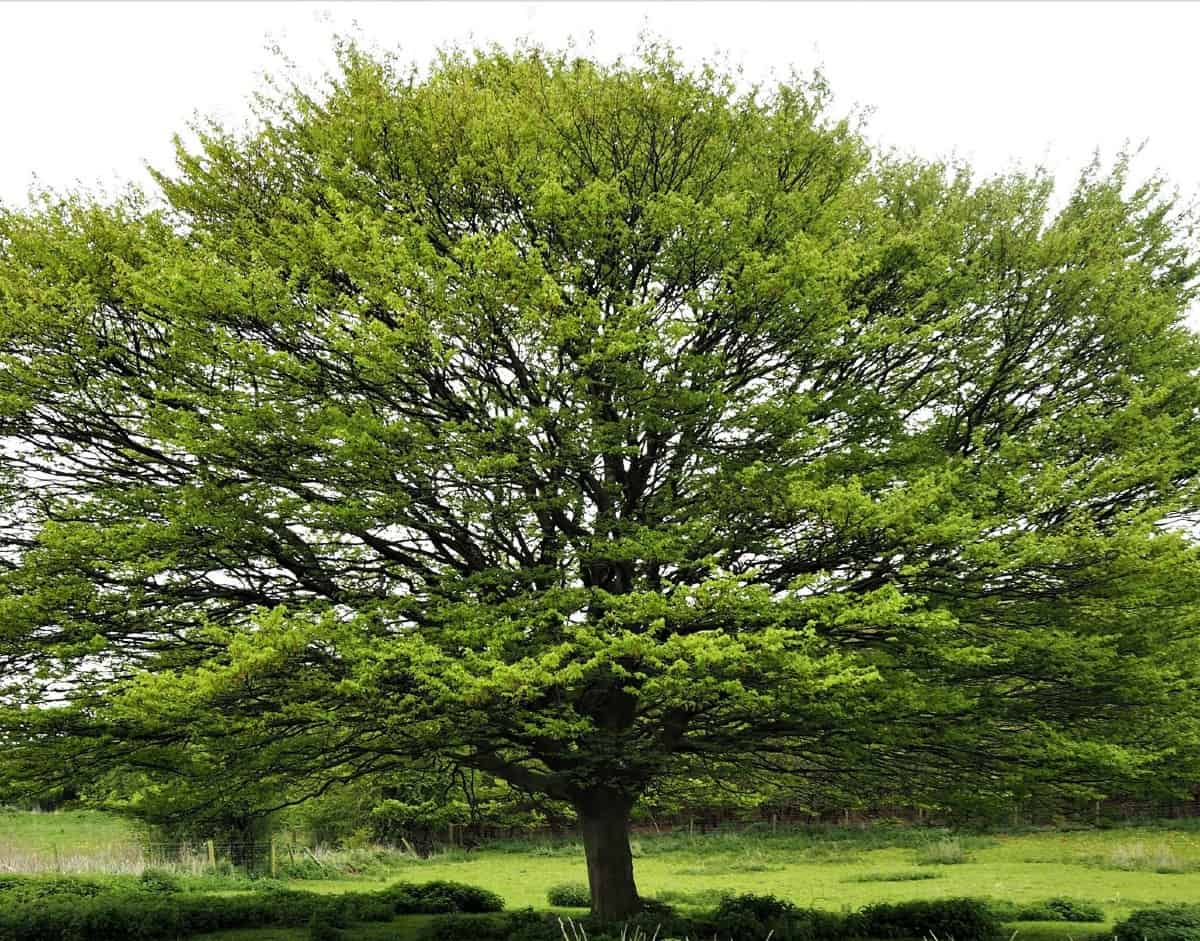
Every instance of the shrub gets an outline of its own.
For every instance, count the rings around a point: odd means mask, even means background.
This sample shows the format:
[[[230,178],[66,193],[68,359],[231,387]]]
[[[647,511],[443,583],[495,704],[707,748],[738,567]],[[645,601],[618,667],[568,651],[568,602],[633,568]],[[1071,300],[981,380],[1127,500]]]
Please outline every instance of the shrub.
[[[881,939],[900,939],[934,937],[959,941],[983,941],[1001,936],[1001,923],[987,903],[979,899],[965,898],[953,898],[887,904],[883,903],[867,906],[854,916],[853,933],[859,936]]]
[[[341,933],[328,911],[316,910],[311,917],[308,928],[308,935],[309,941],[340,941]]]
[[[121,888],[132,888],[135,883],[127,877],[110,877],[104,880],[72,877],[55,877],[14,875],[0,877],[0,899],[9,904],[59,896],[69,896],[79,898],[91,897]]]
[[[966,863],[972,861],[970,856],[959,839],[955,837],[930,843],[919,849],[915,855],[915,860],[918,865],[949,865]]]
[[[387,900],[395,914],[481,913],[496,912],[503,910],[503,900],[495,893],[469,885],[446,881],[433,881],[423,884],[397,883],[379,892],[376,896]]]
[[[138,888],[143,891],[159,894],[168,894],[180,892],[182,888],[177,878],[170,873],[162,870],[148,868],[143,871],[138,880]]]
[[[770,936],[781,941],[840,941],[856,934],[852,919],[837,913],[799,908],[790,902],[775,897],[747,894],[727,898],[721,901],[711,917],[711,925],[703,922],[697,925],[696,934],[707,936],[715,934],[722,938],[759,939]]]
[[[237,896],[149,892],[123,887],[88,895],[44,891],[47,885],[36,886],[42,894],[6,895],[0,910],[0,941],[89,941],[100,938],[121,938],[133,941],[184,936],[222,930],[275,926],[298,927],[309,925],[311,930],[324,931],[324,924],[334,928],[353,922],[388,921],[396,914],[430,914],[448,912],[482,912],[499,910],[503,902],[492,893],[457,883],[434,882],[423,885],[397,885],[376,893],[348,893],[334,897],[276,888]],[[83,880],[52,880],[74,888]]]
[[[277,870],[280,876],[285,879],[314,880],[335,878],[340,875],[330,867],[308,856],[301,856],[297,858],[279,859],[277,865]]]
[[[1001,921],[1074,922],[1081,923],[1105,921],[1105,913],[1101,907],[1091,902],[1060,897],[1038,902],[1017,903],[989,900],[987,904],[995,917]]]
[[[769,895],[742,894],[723,899],[714,911],[714,916],[718,921],[734,917],[748,917],[763,923],[775,920],[797,909],[791,902]]]
[[[423,941],[564,941],[556,918],[527,909],[521,911],[501,914],[471,915],[450,915],[433,920],[422,935]]]
[[[690,891],[682,890],[668,889],[659,891],[655,895],[656,900],[674,905],[683,905],[697,907],[715,908],[725,899],[731,897],[733,893],[728,890],[720,889],[702,889]]]
[[[1135,911],[1125,920],[1113,926],[1114,941],[1200,941],[1200,905],[1177,905]]]
[[[570,907],[585,908],[591,905],[590,889],[586,885],[579,883],[562,883],[550,887],[547,891],[547,900],[550,905],[560,907]]]

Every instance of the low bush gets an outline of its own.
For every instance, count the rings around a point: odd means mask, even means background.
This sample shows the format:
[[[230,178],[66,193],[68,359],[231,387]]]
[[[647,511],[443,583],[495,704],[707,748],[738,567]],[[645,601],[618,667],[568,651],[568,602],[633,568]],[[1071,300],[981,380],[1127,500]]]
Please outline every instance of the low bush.
[[[550,887],[547,891],[547,900],[550,905],[558,907],[566,907],[585,908],[590,906],[591,902],[590,891],[587,885],[580,883],[562,883]]]
[[[308,927],[308,941],[338,941],[341,937],[341,931],[333,916],[329,911],[314,911],[310,919]]]
[[[1134,911],[1124,920],[1113,926],[1114,941],[1200,941],[1200,904],[1161,907]]]
[[[170,894],[182,891],[182,887],[178,879],[172,874],[162,870],[146,868],[138,878],[138,889],[158,894]]]
[[[132,889],[137,881],[130,877],[84,878],[75,877],[11,875],[0,877],[0,899],[6,904],[63,896],[86,898],[121,889]]]
[[[716,935],[722,938],[761,939],[770,936],[781,941],[838,941],[855,936],[854,925],[850,916],[832,912],[799,908],[792,903],[773,896],[746,894],[723,899],[714,911],[710,920],[702,919],[698,921],[696,934],[706,936]]]
[[[983,941],[1001,936],[1002,923],[985,901],[971,898],[952,898],[893,903],[883,903],[866,906],[850,919],[854,922],[850,927],[853,936],[877,939],[952,938],[956,941]]]
[[[307,880],[324,880],[340,878],[342,874],[333,867],[310,857],[303,855],[293,859],[289,858],[278,860],[276,872],[284,879]]]
[[[421,936],[423,941],[564,941],[557,917],[527,909],[519,911],[499,914],[451,915],[433,920]]]
[[[656,892],[654,898],[658,901],[674,905],[681,905],[693,908],[715,908],[725,899],[730,897],[734,894],[728,889],[701,889],[688,891],[684,890],[668,889]]]
[[[1101,907],[1091,902],[1061,897],[1057,897],[1038,902],[1017,903],[995,900],[989,900],[987,904],[998,920],[1005,922],[1021,921],[1042,922],[1069,922],[1084,923],[1105,921],[1105,913]]]
[[[493,912],[502,909],[502,900],[492,892],[456,883],[397,884],[379,892],[327,896],[272,887],[257,892],[231,896],[146,891],[122,886],[84,895],[74,891],[83,880],[38,880],[37,895],[25,888],[20,896],[9,889],[0,908],[0,941],[89,941],[100,938],[124,938],[130,941],[182,937],[213,931],[274,926],[297,927],[308,925],[314,933],[356,922],[386,921],[398,914],[423,914]],[[71,887],[72,891],[46,891],[55,881]]]
[[[398,883],[374,895],[387,899],[392,905],[395,914],[478,913],[500,912],[503,908],[503,900],[493,892],[465,884],[446,881],[434,881],[421,884]]]
[[[649,901],[646,910],[626,923],[604,925],[587,916],[564,925],[555,916],[528,911],[495,915],[453,915],[434,920],[425,930],[424,941],[562,941],[573,938],[603,941],[640,937],[679,938],[716,938],[735,941],[762,941],[769,936],[774,941],[855,941],[862,938],[897,939],[935,938],[959,941],[993,941],[1001,936],[1001,924],[984,902],[973,899],[952,899],[869,906],[857,913],[842,913],[802,908],[775,896],[743,895],[723,898],[710,914],[682,917],[660,902]]]

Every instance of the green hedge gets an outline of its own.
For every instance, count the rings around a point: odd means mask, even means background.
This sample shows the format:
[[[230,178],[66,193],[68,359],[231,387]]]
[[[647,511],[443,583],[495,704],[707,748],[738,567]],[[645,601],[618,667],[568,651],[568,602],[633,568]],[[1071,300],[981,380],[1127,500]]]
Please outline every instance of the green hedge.
[[[969,898],[952,898],[869,905],[851,917],[859,936],[877,939],[952,938],[956,941],[980,941],[1001,937],[1002,923],[984,900]]]
[[[30,880],[20,888],[6,887],[0,907],[0,941],[94,941],[103,937],[133,941],[182,937],[205,932],[243,928],[310,925],[314,920],[336,926],[359,922],[386,921],[400,914],[478,913],[499,911],[504,904],[497,895],[471,886],[448,882],[433,882],[420,885],[400,883],[378,892],[329,895],[287,890],[268,890],[240,896],[219,896],[130,889],[124,885],[93,891],[94,883],[87,880]]]
[[[684,918],[664,906],[656,906],[624,925],[602,925],[587,917],[576,920],[591,941],[628,938],[640,927],[647,937],[718,938],[724,941],[761,941],[769,935],[773,941],[856,941],[863,938],[899,939],[952,938],[956,941],[992,941],[1002,936],[1001,924],[984,901],[973,899],[951,899],[868,906],[859,912],[843,913],[801,908],[772,896],[743,895],[724,899],[710,914]],[[484,917],[455,916],[437,920],[425,930],[425,941],[562,941],[563,935],[556,916],[529,911]]]
[[[1088,923],[1105,921],[1106,917],[1102,907],[1090,902],[1062,897],[1057,897],[1038,902],[1015,903],[993,900],[988,900],[988,904],[994,915],[1003,922],[1023,921]]]
[[[550,887],[546,892],[547,901],[551,906],[562,907],[589,908],[591,904],[590,890],[587,885],[580,883],[562,883]]]
[[[1127,919],[1116,924],[1113,929],[1113,937],[1118,941],[1200,941],[1200,905],[1192,904],[1159,907],[1134,911]]]

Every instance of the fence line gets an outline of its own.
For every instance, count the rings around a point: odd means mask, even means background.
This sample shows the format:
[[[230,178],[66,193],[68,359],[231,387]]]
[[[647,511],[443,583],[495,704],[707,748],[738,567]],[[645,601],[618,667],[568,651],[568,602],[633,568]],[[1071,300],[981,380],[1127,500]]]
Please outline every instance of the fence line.
[[[334,850],[297,839],[297,831],[288,829],[263,839],[224,839],[114,843],[87,852],[53,844],[49,850],[33,851],[7,844],[0,835],[0,872],[140,873],[151,867],[195,874],[233,869],[273,875],[281,871],[294,871],[298,863],[332,871],[336,864]],[[636,835],[685,831],[695,835],[722,828],[751,829],[768,832],[800,826],[825,825],[866,826],[876,822],[893,821],[917,825],[943,825],[951,820],[937,812],[903,806],[827,809],[820,813],[779,805],[739,814],[715,811],[638,819],[631,828]],[[1121,799],[1087,802],[1040,802],[1012,806],[1006,825],[1033,825],[1062,823],[1068,821],[1126,823],[1140,820],[1200,818],[1200,797],[1184,800],[1143,800]],[[499,839],[580,839],[574,822],[562,821],[536,827],[495,825],[485,822],[453,823],[436,832],[425,828],[418,839],[398,838],[399,846],[380,845],[366,848],[419,856],[445,848],[473,849]]]

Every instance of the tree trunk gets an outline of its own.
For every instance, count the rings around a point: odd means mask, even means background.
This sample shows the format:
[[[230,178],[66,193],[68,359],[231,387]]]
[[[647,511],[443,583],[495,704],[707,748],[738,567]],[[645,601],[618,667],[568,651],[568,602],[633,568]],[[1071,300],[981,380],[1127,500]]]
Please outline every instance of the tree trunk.
[[[591,792],[576,802],[583,839],[587,864],[592,914],[603,921],[619,921],[636,914],[641,905],[634,880],[632,858],[629,840],[629,817],[632,801],[627,797],[609,792]]]

